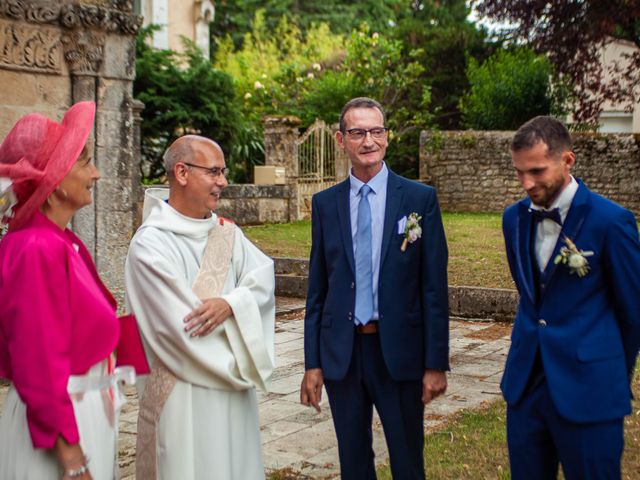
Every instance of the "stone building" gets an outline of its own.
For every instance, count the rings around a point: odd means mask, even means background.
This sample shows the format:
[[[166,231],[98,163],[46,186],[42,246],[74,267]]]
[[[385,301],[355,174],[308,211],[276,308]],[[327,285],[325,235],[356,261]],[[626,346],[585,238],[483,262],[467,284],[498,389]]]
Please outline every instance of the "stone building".
[[[640,133],[640,86],[637,82],[631,95],[636,101],[631,104],[618,103],[607,100],[603,102],[602,110],[598,118],[598,133]],[[611,69],[617,64],[624,68],[628,63],[628,58],[639,50],[634,43],[624,40],[610,38],[599,51],[600,61],[603,68],[604,83],[609,83],[612,79]],[[573,122],[573,115],[567,115],[567,122]]]
[[[171,49],[179,52],[184,50],[182,40],[182,36],[194,42],[207,58],[210,56],[210,24],[214,18],[215,11],[213,3],[209,0],[134,0],[134,10],[142,16],[144,25],[155,24],[159,26],[161,30],[154,32],[152,44],[157,49]]]
[[[139,143],[135,120],[136,104],[132,95],[132,84],[135,74],[135,36],[142,19],[133,13],[132,0],[0,0],[0,124],[0,139],[4,138],[17,119],[26,113],[37,112],[58,120],[69,106],[81,100],[96,101],[97,110],[93,132],[93,156],[102,176],[94,191],[94,203],[78,212],[71,227],[84,241],[95,259],[100,274],[119,300],[123,297],[122,281],[125,256],[134,226],[133,200],[139,187],[137,151]]]

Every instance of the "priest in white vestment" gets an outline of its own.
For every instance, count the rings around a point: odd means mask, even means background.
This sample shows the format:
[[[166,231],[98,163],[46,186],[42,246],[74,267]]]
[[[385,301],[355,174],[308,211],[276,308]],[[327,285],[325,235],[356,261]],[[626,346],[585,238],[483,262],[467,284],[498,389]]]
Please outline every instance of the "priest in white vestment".
[[[265,391],[274,365],[274,327],[275,311],[273,262],[248,240],[237,226],[213,213],[222,190],[227,184],[223,151],[214,141],[190,134],[178,139],[169,147],[164,158],[170,186],[169,199],[162,199],[162,189],[148,189],[145,196],[143,224],[132,239],[125,267],[127,303],[136,317],[151,370],[141,393],[138,432],[136,477],[143,480],[166,479],[197,480],[201,479],[244,480],[263,479],[264,475],[255,386]]]

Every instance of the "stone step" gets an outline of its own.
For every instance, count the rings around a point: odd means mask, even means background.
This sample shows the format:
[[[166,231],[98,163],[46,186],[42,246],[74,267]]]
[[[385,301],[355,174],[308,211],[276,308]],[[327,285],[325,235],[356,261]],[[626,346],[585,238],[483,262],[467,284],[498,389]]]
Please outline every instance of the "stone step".
[[[498,289],[467,286],[457,286],[449,285],[449,308],[451,316],[469,319],[478,319],[478,318],[509,322],[513,321],[517,308],[519,296],[516,290]],[[276,274],[276,294],[280,296],[302,298],[306,298],[308,281],[308,260],[291,258],[274,258]]]

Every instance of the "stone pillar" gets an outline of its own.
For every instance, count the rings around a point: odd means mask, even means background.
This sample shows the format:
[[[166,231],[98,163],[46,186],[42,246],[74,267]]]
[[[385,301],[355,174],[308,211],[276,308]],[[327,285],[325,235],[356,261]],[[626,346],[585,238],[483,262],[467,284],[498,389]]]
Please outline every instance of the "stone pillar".
[[[348,177],[350,168],[351,166],[350,161],[343,149],[336,146],[335,165],[336,184],[344,180]],[[336,123],[330,126],[334,133],[339,130],[339,123]]]
[[[88,30],[74,30],[63,33],[62,40],[65,60],[69,69],[71,84],[71,104],[83,101],[97,101],[96,89],[97,77],[101,69],[104,51],[105,36],[104,32],[96,32]],[[80,237],[95,260],[96,256],[96,193],[100,187],[96,187],[93,192],[94,198],[93,204],[77,212],[72,221],[72,227],[75,233]],[[93,132],[88,142],[93,142],[91,149],[97,168],[101,169],[96,152],[96,141],[98,137],[97,124],[99,112],[96,112]]]
[[[122,307],[124,298],[124,265],[130,240],[134,232],[137,208],[135,191],[140,187],[138,155],[139,145],[134,122],[132,85],[135,75],[135,40],[134,36],[107,35],[105,42],[105,53],[103,69],[97,82],[96,99],[98,106],[98,114],[96,124],[96,163],[101,171],[102,177],[96,190],[96,264],[103,279]]]
[[[285,183],[290,186],[289,209],[289,217],[291,221],[300,219],[298,195],[298,146],[299,128],[301,121],[298,117],[292,116],[267,116],[263,118],[264,143],[265,151],[265,165],[280,166],[285,167]]]
[[[430,142],[433,143],[432,131],[426,131],[424,130],[420,132],[419,149],[419,181],[426,184],[431,184],[431,160],[432,153],[430,150]]]
[[[133,122],[134,122],[133,155],[134,155],[133,162],[136,167],[134,174],[133,192],[134,206],[134,228],[138,228],[142,221],[142,201],[144,197],[144,190],[141,184],[141,174],[140,170],[141,158],[141,128],[142,118],[141,114],[145,107],[144,103],[138,100],[134,100],[132,104]]]
[[[134,138],[132,112],[132,85],[135,74],[135,37],[143,18],[133,14],[131,0],[64,0],[46,1],[0,0],[0,45],[0,85],[8,88],[0,89],[0,136],[21,116],[36,111],[58,120],[70,105],[82,100],[94,100],[97,108],[91,142],[95,163],[103,175],[94,190],[94,204],[79,211],[73,219],[72,228],[82,239],[93,256],[102,278],[122,305],[123,295],[123,267],[134,223],[132,191],[139,181],[139,167],[133,152],[140,147]]]

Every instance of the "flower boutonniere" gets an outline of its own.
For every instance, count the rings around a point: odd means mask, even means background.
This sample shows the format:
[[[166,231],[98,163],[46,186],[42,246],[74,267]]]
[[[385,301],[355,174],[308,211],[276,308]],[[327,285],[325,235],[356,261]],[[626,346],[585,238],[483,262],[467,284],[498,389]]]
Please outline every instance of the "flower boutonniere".
[[[564,236],[564,242],[566,246],[561,247],[559,254],[555,257],[554,262],[555,264],[562,263],[568,265],[571,274],[576,273],[579,277],[583,277],[588,273],[590,268],[588,262],[587,257],[594,255],[594,251],[587,251],[579,250],[575,244],[566,236]]]
[[[4,177],[0,177],[0,220],[4,217],[11,218],[13,214],[12,211],[13,206],[15,206],[17,202],[15,195],[12,188],[12,183],[10,179]]]
[[[401,246],[401,250],[402,252],[406,251],[408,244],[414,242],[421,237],[422,233],[422,229],[419,223],[422,218],[417,213],[413,212],[408,217],[404,217],[399,223],[400,229],[400,233],[404,235],[404,240]]]

